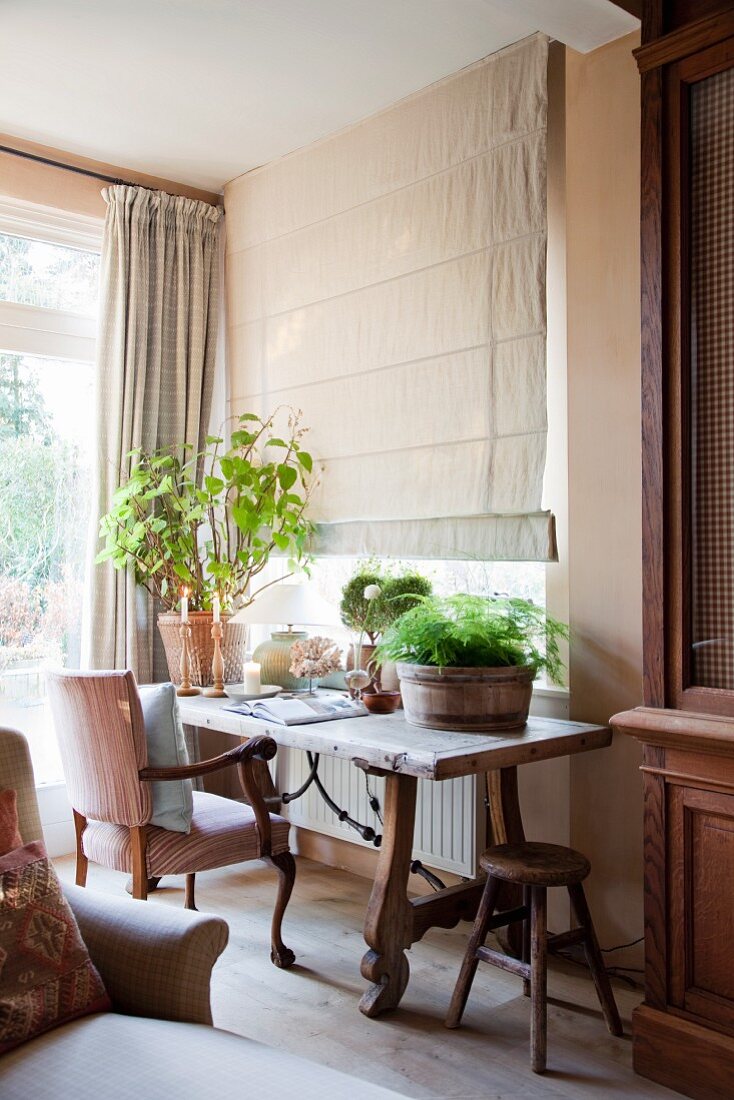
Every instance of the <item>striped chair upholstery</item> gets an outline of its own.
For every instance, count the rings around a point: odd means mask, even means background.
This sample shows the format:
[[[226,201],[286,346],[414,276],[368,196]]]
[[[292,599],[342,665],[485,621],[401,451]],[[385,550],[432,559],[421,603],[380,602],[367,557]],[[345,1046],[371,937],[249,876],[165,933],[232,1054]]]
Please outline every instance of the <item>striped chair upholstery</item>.
[[[278,815],[268,813],[255,782],[250,759],[237,760],[248,788],[249,805],[195,790],[192,829],[187,835],[150,825],[152,806],[149,783],[140,777],[147,767],[147,750],[143,715],[135,679],[131,671],[88,672],[60,671],[47,674],[48,690],[69,796],[73,807],[77,833],[77,885],[85,886],[88,860],[132,875],[133,896],[145,899],[164,875],[186,874],[186,907],[194,908],[194,877],[196,873],[255,859],[267,859],[279,873],[279,888],[273,917],[271,958],[278,967],[290,966],[296,957],[282,942],[279,929],[295,878],[295,864],[288,845],[289,823]],[[235,763],[229,755],[183,769],[194,774]],[[271,739],[259,738],[273,755],[275,746]]]
[[[77,812],[90,819],[128,826],[147,824],[152,814],[152,802],[149,785],[141,783],[138,772],[147,765],[146,739],[143,715],[134,675],[128,672],[51,672],[47,674],[47,688],[54,720],[70,802]]]
[[[195,791],[191,833],[185,834],[154,827],[148,829],[147,852],[147,872],[149,878],[198,872],[259,858],[260,842],[254,815],[249,807],[214,795]],[[121,871],[129,872],[131,867],[130,830],[110,823],[88,821],[83,838],[84,853],[90,861]],[[281,817],[271,814],[273,854],[288,851],[289,822]]]

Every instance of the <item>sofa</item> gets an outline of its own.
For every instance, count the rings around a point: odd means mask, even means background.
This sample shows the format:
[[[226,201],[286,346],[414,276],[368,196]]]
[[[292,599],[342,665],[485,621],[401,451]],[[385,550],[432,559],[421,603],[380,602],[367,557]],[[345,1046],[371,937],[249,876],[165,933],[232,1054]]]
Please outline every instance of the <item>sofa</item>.
[[[52,1030],[0,1056],[0,1096],[5,1100],[52,1098],[56,1100],[121,1100],[134,1097],[144,1100],[228,1100],[295,1094],[299,1100],[393,1100],[398,1094],[256,1042],[212,1027],[210,1000],[210,972],[228,941],[228,927],[223,919],[129,898],[114,898],[70,885],[63,890],[72,908],[84,940],[111,999],[114,1010],[82,1017]],[[27,740],[18,731],[0,728],[0,787],[17,790],[19,827],[24,844],[42,836]],[[287,1022],[287,1002],[280,1023]]]

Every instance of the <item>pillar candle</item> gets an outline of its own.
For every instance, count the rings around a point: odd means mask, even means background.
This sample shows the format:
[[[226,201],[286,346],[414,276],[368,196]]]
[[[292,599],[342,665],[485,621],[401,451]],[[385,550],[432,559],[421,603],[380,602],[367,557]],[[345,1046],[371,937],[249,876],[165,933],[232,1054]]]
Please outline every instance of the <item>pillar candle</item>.
[[[220,623],[220,599],[218,594],[214,594],[213,601],[213,623]]]
[[[181,623],[188,623],[188,589],[184,588],[182,594],[180,603],[181,611]]]
[[[244,664],[244,694],[259,694],[261,688],[260,675],[261,667],[259,663],[247,660]]]

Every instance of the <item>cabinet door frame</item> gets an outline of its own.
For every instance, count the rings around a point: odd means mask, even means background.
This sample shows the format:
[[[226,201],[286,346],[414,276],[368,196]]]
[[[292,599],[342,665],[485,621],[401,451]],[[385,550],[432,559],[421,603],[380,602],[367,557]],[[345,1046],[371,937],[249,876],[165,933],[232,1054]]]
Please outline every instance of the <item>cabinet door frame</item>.
[[[647,705],[734,716],[734,690],[696,686],[691,682],[692,604],[691,443],[690,277],[689,106],[692,85],[734,66],[734,36],[664,67],[660,81],[660,100],[651,107],[655,124],[643,131],[643,166],[657,155],[666,199],[662,207],[648,207],[648,240],[645,236],[645,174],[643,170],[643,313],[648,336],[643,332],[643,499],[662,501],[662,506],[643,518],[645,566],[649,573],[645,594],[645,700]],[[646,269],[645,254],[657,247],[660,266]],[[660,328],[654,326],[656,303],[659,307]]]
[[[707,1025],[715,1024],[730,1033],[734,1028],[734,1000],[708,989],[696,986],[695,965],[696,935],[695,904],[709,893],[694,890],[694,875],[697,871],[696,860],[703,857],[695,848],[695,833],[696,818],[706,817],[731,822],[732,845],[734,845],[734,794],[675,782],[668,782],[668,897],[667,932],[669,980],[668,995],[670,1005],[689,1016],[695,1017]]]

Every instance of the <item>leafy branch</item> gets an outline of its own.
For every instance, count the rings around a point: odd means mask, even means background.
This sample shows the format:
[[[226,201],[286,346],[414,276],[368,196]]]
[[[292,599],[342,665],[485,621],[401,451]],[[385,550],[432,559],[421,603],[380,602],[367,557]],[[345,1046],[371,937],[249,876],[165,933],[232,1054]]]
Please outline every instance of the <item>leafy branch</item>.
[[[274,552],[286,554],[293,569],[308,568],[312,527],[306,513],[315,484],[312,456],[302,447],[303,430],[298,411],[279,409],[265,419],[249,412],[237,418],[228,450],[222,437],[207,437],[205,450],[195,453],[191,445],[148,453],[138,449],[131,453],[132,469],[128,479],[115,493],[110,511],[100,519],[100,536],[105,541],[96,562],[110,561],[117,570],[132,566],[136,581],[170,609],[176,607],[182,586],[188,588],[191,610],[210,609],[215,591],[226,608],[254,598],[251,586]],[[286,410],[288,431],[275,435],[275,419]]]

